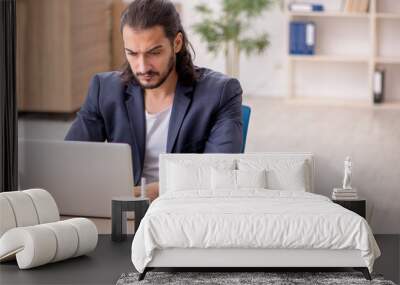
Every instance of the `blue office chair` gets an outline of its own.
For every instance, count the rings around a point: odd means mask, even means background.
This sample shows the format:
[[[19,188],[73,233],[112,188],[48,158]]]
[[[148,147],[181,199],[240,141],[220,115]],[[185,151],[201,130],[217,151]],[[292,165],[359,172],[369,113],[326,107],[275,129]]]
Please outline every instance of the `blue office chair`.
[[[241,153],[244,153],[245,149],[247,135],[249,123],[251,110],[250,106],[242,105],[242,115],[243,133],[243,140],[242,144]]]

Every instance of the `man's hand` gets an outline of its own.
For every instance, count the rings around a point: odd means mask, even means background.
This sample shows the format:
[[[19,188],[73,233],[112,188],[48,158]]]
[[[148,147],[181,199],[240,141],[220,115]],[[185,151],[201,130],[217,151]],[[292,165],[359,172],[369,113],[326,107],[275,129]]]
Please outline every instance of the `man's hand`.
[[[146,192],[145,196],[149,198],[150,200],[150,202],[157,198],[159,194],[159,183],[157,182],[152,182],[154,183],[146,184]],[[141,186],[135,186],[133,190],[133,196],[136,197],[140,197],[141,195]]]

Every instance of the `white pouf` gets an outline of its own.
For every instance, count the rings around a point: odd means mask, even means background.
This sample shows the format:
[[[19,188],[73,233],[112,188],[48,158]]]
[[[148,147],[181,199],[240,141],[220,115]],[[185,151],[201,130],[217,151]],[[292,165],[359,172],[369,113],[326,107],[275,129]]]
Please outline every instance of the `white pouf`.
[[[29,189],[31,190],[8,192],[0,193],[0,212],[1,216],[0,231],[0,262],[9,260],[16,259],[20,269],[26,269],[86,254],[96,248],[98,237],[98,232],[96,226],[91,220],[84,218],[75,218],[62,221],[59,221],[59,212],[56,203],[53,198],[46,190],[40,189]]]

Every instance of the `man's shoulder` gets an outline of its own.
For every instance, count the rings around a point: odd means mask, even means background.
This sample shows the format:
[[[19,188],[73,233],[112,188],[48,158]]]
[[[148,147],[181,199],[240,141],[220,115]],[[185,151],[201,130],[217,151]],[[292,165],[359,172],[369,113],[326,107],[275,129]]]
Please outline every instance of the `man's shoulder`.
[[[121,72],[117,71],[111,71],[107,72],[96,73],[93,77],[91,81],[89,90],[93,89],[97,95],[99,100],[100,104],[104,106],[109,104],[109,103],[113,104],[116,102],[124,100],[124,96],[126,87],[121,77]]]
[[[195,69],[197,69],[198,77],[197,84],[207,85],[211,85],[215,87],[217,85],[222,85],[222,86],[231,80],[235,80],[234,78],[230,77],[227,75],[217,71],[208,68],[200,67],[199,67]]]
[[[241,93],[242,91],[240,83],[237,79],[234,78],[217,71],[212,70],[207,68],[198,68],[197,71],[199,76],[197,81],[196,88],[198,92],[204,94],[204,93],[213,98],[216,98],[216,95],[222,96],[229,89],[228,93],[236,94],[237,93]]]
[[[106,72],[96,73],[93,78],[97,78],[102,85],[107,84],[105,85],[123,86],[123,82],[121,76],[121,72],[119,71],[110,71]]]

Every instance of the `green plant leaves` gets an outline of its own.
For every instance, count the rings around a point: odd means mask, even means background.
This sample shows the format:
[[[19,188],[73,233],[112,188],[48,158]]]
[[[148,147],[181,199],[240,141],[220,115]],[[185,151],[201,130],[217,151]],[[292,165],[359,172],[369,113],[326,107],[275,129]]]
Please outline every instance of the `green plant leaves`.
[[[269,46],[268,34],[264,33],[256,37],[245,37],[251,28],[251,24],[254,19],[262,14],[266,10],[272,7],[276,0],[221,0],[222,10],[217,16],[206,4],[200,4],[196,6],[196,11],[202,16],[202,20],[193,26],[195,33],[199,34],[202,40],[206,41],[208,50],[212,53],[217,54],[226,49],[227,43],[232,42],[240,52],[243,50],[249,56],[254,52],[261,53]]]

